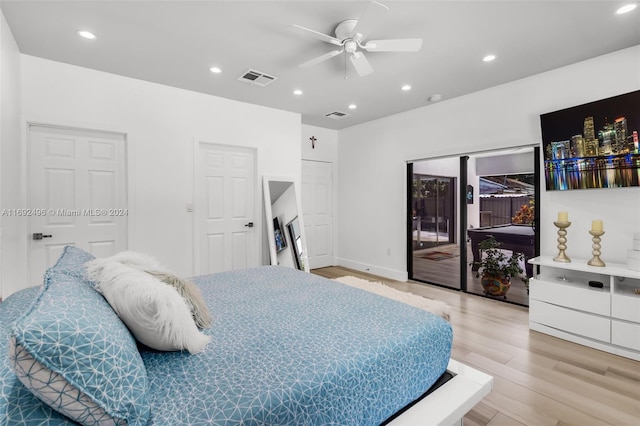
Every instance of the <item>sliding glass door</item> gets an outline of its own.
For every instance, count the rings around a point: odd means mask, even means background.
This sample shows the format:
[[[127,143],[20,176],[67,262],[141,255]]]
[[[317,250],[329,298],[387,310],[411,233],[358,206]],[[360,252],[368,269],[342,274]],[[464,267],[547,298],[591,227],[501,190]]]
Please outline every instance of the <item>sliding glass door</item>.
[[[515,252],[524,254],[525,259],[520,262],[528,277],[532,276],[532,266],[525,261],[539,253],[539,238],[536,232],[536,199],[539,189],[539,148],[530,147],[517,149],[470,154],[466,156],[442,158],[417,161],[409,164],[407,170],[407,209],[409,214],[408,227],[407,260],[409,279],[444,286],[496,299],[528,306],[528,289],[527,282],[515,277],[507,294],[493,294],[477,275],[477,264],[470,264],[482,260],[486,254],[481,248],[480,243],[491,234],[501,245],[500,249],[507,257]]]
[[[413,206],[416,228],[416,242],[419,247],[431,247],[453,243],[454,227],[452,221],[455,217],[453,209],[454,205],[452,195],[455,191],[455,177],[442,177],[414,174],[414,188],[415,194]]]
[[[410,273],[412,279],[428,282],[459,289],[460,282],[459,269],[459,249],[456,239],[456,227],[458,222],[456,210],[457,174],[453,176],[431,174],[414,172],[411,177],[411,199],[410,206],[412,214],[411,235],[411,263],[412,267]],[[427,164],[420,162],[420,164],[414,164],[415,170],[428,168]]]

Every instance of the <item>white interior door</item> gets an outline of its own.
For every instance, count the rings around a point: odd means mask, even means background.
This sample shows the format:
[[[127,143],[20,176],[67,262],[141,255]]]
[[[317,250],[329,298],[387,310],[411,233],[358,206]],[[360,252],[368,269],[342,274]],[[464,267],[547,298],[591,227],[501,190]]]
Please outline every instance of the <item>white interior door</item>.
[[[196,152],[195,201],[196,238],[195,257],[195,272],[199,275],[258,266],[257,253],[257,240],[255,204],[256,187],[255,170],[255,153],[253,149],[238,147],[231,147],[199,142]]]
[[[29,221],[30,241],[30,280],[32,284],[41,284],[44,271],[55,263],[66,245],[72,245],[88,251],[97,257],[108,256],[127,248],[127,219],[128,213],[126,185],[125,135],[119,134],[31,125],[29,131],[29,210],[24,212]]]
[[[309,255],[309,265],[311,269],[332,266],[334,261],[333,257],[333,182],[332,163],[312,161],[302,161],[302,206],[305,231]]]

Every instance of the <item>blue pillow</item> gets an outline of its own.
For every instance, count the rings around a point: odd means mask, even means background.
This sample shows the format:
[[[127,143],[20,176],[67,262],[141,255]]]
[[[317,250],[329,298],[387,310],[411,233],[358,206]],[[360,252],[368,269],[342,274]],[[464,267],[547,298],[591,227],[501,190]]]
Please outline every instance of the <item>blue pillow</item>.
[[[17,378],[7,356],[3,356],[0,362],[0,424],[7,426],[29,425],[50,426],[72,426],[77,424],[61,414],[53,410],[34,396]],[[15,320],[29,308],[42,290],[41,287],[30,287],[12,294],[0,304],[0,354],[7,354],[11,332],[11,327]]]
[[[145,425],[151,415],[147,394],[148,381],[145,368],[133,338],[126,327],[103,297],[87,284],[86,279],[78,277],[77,261],[86,256],[73,248],[67,247],[57,264],[45,273],[45,288],[34,303],[17,321],[13,328],[10,343],[9,356],[16,375],[31,392],[53,409],[76,421],[86,425],[99,424],[106,421],[118,424]]]
[[[90,285],[95,288],[92,282],[87,279],[85,275],[85,269],[84,265],[86,262],[96,259],[93,255],[79,248],[72,246],[66,246],[62,254],[57,261],[45,274],[45,278],[51,274],[56,273],[61,273],[75,277],[86,281]],[[45,280],[45,287],[47,284],[46,278]]]

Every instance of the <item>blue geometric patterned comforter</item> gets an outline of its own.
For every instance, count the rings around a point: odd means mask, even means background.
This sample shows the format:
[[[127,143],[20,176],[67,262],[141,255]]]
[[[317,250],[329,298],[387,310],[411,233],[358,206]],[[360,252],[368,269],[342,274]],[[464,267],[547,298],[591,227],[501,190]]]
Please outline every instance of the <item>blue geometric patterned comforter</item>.
[[[240,424],[245,425],[377,425],[423,394],[445,370],[450,356],[452,337],[450,324],[437,316],[416,308],[323,278],[288,268],[267,266],[197,277],[192,280],[199,285],[214,318],[213,327],[208,331],[213,341],[198,355],[176,352],[140,351],[149,377],[152,425]],[[2,354],[0,385],[10,380],[6,355]],[[0,329],[0,349],[6,354],[6,332]],[[0,304],[0,316],[12,299],[25,304],[20,295]],[[45,424],[60,424],[65,421],[52,412],[52,421]],[[3,327],[8,319],[0,317]]]
[[[214,324],[211,330],[212,341],[202,354],[196,356],[177,353],[143,352],[151,387],[152,422],[159,425],[198,424],[288,425],[295,424],[377,425],[425,392],[445,370],[450,356],[452,333],[449,323],[439,317],[413,307],[329,280],[288,268],[267,266],[259,268],[211,275],[196,278],[214,316]]]

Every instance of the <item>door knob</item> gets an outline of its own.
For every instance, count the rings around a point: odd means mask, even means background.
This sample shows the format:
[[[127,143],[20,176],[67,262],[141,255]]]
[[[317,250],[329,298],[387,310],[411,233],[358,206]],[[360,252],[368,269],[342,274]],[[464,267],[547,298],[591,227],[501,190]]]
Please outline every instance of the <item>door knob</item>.
[[[41,233],[33,233],[33,240],[41,240],[44,238],[50,238],[53,236],[51,235],[45,235]]]
[[[246,224],[243,226],[251,228],[255,225],[254,224],[253,222],[250,222]]]

